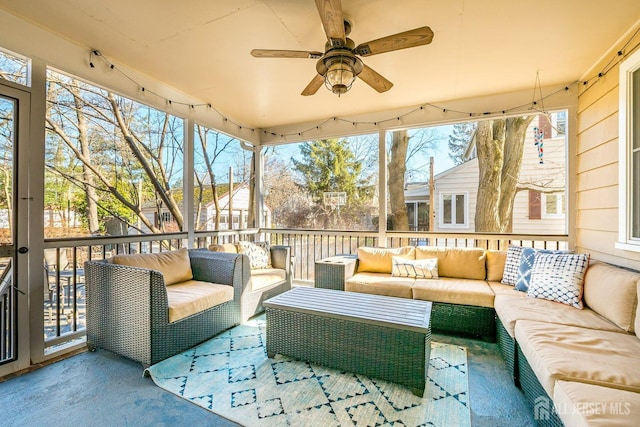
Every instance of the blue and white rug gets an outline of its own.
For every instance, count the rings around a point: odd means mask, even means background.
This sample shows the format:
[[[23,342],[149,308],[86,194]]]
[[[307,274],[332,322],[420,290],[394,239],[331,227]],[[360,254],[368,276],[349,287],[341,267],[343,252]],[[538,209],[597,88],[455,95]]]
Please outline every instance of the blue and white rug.
[[[265,348],[265,320],[263,316],[225,332],[198,346],[149,367],[145,372],[160,387],[228,419],[246,426],[444,426],[470,426],[466,348],[438,343],[432,343],[430,364],[424,398],[417,397],[404,387],[388,382],[291,359],[278,355],[273,359],[267,358]]]

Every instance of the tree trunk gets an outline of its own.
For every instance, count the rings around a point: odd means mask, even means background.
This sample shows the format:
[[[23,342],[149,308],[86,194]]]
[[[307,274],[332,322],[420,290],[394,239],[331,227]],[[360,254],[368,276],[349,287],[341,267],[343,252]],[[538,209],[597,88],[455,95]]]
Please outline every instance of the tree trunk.
[[[409,139],[407,131],[396,131],[392,133],[392,140],[391,153],[388,165],[388,188],[392,221],[394,231],[409,231],[409,224],[407,210],[404,198],[404,181],[406,169],[406,158]]]
[[[479,177],[475,217],[475,232],[486,232],[511,233],[513,224],[513,205],[517,189],[517,184],[521,167],[526,129],[535,116],[518,117],[479,122],[476,135],[476,146],[478,155]]]
[[[82,171],[83,183],[83,187],[87,203],[87,215],[89,231],[92,234],[99,232],[98,206],[97,203],[98,197],[94,180],[94,176],[89,168],[83,163]],[[80,150],[86,159],[91,163],[91,150],[88,138],[86,115],[82,112],[83,101],[78,86],[71,86],[71,91],[73,95],[76,108],[76,117],[78,121],[78,141],[80,145]]]

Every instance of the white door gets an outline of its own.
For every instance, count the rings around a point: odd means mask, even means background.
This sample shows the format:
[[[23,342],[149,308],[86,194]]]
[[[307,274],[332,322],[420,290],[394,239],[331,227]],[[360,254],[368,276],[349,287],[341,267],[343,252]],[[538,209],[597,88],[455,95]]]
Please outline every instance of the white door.
[[[29,338],[28,291],[26,268],[28,261],[27,221],[28,199],[17,187],[19,181],[26,186],[28,178],[28,166],[27,151],[29,129],[30,93],[0,84],[0,335],[0,376],[28,367],[30,363]],[[20,143],[24,148],[18,150]]]

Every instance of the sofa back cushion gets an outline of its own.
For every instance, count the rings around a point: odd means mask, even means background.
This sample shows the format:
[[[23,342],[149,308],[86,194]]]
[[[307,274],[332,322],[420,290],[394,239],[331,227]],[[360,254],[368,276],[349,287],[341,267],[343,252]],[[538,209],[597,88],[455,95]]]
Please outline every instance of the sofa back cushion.
[[[230,243],[226,243],[222,244],[215,244],[209,245],[208,249],[211,251],[217,252],[238,253],[237,247],[236,244]]]
[[[640,273],[636,273],[617,267],[600,262],[595,262],[588,267],[585,277],[583,302],[594,311],[606,318],[627,332],[638,331],[635,327],[637,306],[638,302],[637,289],[640,278]]]
[[[486,250],[486,259],[487,281],[501,281],[503,277],[507,255],[507,251],[491,250]]]
[[[484,250],[480,248],[452,248],[428,247],[416,247],[416,259],[438,258],[438,273],[440,277],[446,277],[468,279],[475,279],[484,280],[486,277],[486,254]]]
[[[358,248],[358,272],[388,273],[392,274],[392,260],[393,256],[396,256],[408,259],[415,259],[415,248],[410,246],[404,246],[406,247],[394,248],[385,248],[363,247]]]
[[[193,279],[193,275],[187,248],[177,250],[152,254],[120,255],[116,255],[110,260],[115,264],[123,265],[159,271],[164,276],[165,285],[169,285]]]

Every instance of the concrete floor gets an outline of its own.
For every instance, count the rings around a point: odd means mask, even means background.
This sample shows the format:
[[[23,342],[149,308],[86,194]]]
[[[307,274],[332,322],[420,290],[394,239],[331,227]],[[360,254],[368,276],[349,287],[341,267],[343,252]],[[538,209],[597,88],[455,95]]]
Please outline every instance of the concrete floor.
[[[156,387],[151,379],[142,377],[143,368],[140,364],[103,350],[84,352],[0,383],[0,425],[5,426],[100,426],[234,426],[235,424]],[[536,426],[532,412],[527,405],[520,390],[514,386],[510,374],[500,356],[497,344],[463,337],[434,334],[433,340],[467,347],[468,352],[470,397],[472,426]]]

